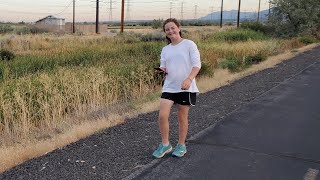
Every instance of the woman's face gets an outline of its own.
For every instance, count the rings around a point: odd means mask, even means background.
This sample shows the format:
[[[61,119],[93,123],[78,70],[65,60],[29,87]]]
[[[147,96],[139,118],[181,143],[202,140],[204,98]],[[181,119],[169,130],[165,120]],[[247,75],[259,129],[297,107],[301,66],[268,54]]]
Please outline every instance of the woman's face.
[[[171,39],[175,39],[180,38],[180,33],[179,35],[180,29],[174,22],[169,22],[166,24],[165,25],[164,29],[167,37]]]

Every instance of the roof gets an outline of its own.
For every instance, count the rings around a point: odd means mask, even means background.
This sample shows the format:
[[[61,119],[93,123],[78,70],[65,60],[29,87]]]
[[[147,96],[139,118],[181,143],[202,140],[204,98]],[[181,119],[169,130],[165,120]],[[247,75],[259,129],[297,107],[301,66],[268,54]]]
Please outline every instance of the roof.
[[[60,19],[64,20],[66,18],[61,18],[53,16],[54,15],[51,15],[47,16],[35,22],[36,23],[44,20],[45,19]]]

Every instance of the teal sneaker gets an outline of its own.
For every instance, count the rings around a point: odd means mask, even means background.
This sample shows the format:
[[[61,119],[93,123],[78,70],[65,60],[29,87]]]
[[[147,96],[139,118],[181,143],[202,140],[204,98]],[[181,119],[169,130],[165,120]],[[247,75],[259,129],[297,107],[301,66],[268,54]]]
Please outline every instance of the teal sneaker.
[[[153,152],[152,156],[156,158],[162,158],[165,154],[170,152],[172,151],[172,147],[170,143],[168,146],[163,146],[163,144],[160,144],[158,148]]]
[[[183,157],[184,155],[187,151],[186,146],[185,145],[177,144],[177,145],[173,153],[172,152],[172,156],[179,157]]]

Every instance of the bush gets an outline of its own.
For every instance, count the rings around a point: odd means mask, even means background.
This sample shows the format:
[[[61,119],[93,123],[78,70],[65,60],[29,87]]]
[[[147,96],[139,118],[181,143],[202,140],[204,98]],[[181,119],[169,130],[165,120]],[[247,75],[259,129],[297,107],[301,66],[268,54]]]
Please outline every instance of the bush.
[[[142,39],[140,40],[144,42],[157,41],[164,41],[166,40],[165,35],[164,35],[161,33],[150,33],[142,35],[141,35],[140,39]]]
[[[15,29],[13,28],[9,25],[5,24],[1,25],[3,24],[0,24],[0,33],[8,33],[13,31]]]
[[[37,26],[25,26],[27,27],[23,27],[19,29],[16,29],[15,33],[20,35],[25,34],[33,34],[48,33],[49,31],[49,30],[36,27]]]
[[[320,41],[315,38],[310,36],[302,36],[304,37],[300,37],[299,40],[301,42],[305,44],[310,44],[319,42]]]
[[[49,32],[49,30],[41,28],[35,27],[37,26],[34,26],[30,27],[30,33],[34,34],[47,33]]]
[[[154,19],[152,22],[152,25],[151,25],[153,29],[157,29],[162,27],[162,20],[159,19],[159,20]]]
[[[276,36],[281,37],[294,37],[298,35],[305,34],[315,35],[319,32],[320,20],[319,22],[320,13],[319,8],[320,10],[320,5],[319,1],[309,0],[308,1],[302,0],[272,0],[271,3],[273,7],[272,9],[272,13],[270,14],[268,23],[273,26],[274,31]]]
[[[225,60],[220,63],[222,64],[220,64],[223,69],[227,69],[231,71],[231,72],[235,72],[239,70],[241,66],[241,61],[238,59],[234,57],[230,57]]]
[[[8,50],[2,49],[0,51],[0,59],[3,60],[9,60],[7,61],[14,59],[15,57],[14,53]]]
[[[248,41],[249,39],[254,40],[263,40],[267,38],[263,33],[247,29],[232,29],[234,30],[230,30],[222,32],[217,33],[212,36],[213,39],[221,41],[228,41],[230,42],[235,41]]]
[[[198,75],[201,76],[206,76],[213,77],[214,73],[214,69],[213,71],[214,68],[207,63],[206,62],[202,62],[201,64],[201,68]]]
[[[257,55],[248,56],[244,58],[244,62],[246,66],[247,65],[257,64],[265,60],[266,58],[267,57],[261,54],[255,54]]]
[[[5,72],[5,68],[4,64],[0,62],[0,82],[3,81],[4,76]]]
[[[267,57],[264,55],[259,53],[259,54],[254,55],[250,55],[242,58],[233,57],[229,57],[225,59],[225,60],[220,63],[220,65],[223,69],[227,69],[231,71],[232,72],[236,72],[241,70],[247,68],[253,64],[257,64],[265,60],[266,60]]]
[[[242,22],[240,27],[244,29],[249,29],[257,32],[261,32],[265,34],[267,34],[271,33],[272,30],[271,29],[269,26],[264,25],[261,23],[254,21],[255,22],[251,21],[244,21],[246,22]]]
[[[30,28],[26,27],[22,27],[22,28],[16,30],[16,34],[22,35],[25,34],[30,34],[31,32],[30,33]]]
[[[118,34],[115,36],[117,41],[124,43],[133,44],[131,43],[136,43],[140,41],[140,38],[138,38],[142,35],[140,34],[139,34],[131,32],[124,32],[126,33],[122,33]]]
[[[113,33],[118,33],[118,31],[114,29],[111,29],[110,32]]]

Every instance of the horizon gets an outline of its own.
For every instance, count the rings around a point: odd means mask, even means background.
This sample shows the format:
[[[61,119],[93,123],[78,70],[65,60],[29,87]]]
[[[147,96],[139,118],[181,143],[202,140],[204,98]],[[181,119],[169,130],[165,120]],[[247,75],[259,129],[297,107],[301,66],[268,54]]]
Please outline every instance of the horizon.
[[[207,15],[213,12],[220,12],[221,2],[212,2],[212,0],[197,0],[197,2],[193,2],[189,0],[126,0],[124,12],[125,16],[125,21],[131,21],[161,19],[165,19],[170,17],[174,17],[180,20],[194,19],[198,19]],[[31,23],[50,15],[61,18],[65,18],[65,22],[72,22],[73,6],[73,0],[57,0],[54,2],[50,2],[50,0],[37,0],[39,3],[25,3],[29,0],[3,0],[0,3],[0,22],[10,22],[14,23],[21,22]],[[100,0],[99,7],[99,21],[102,22],[120,21],[121,7],[121,2],[113,0]],[[96,1],[88,0],[75,0],[75,22],[91,22],[95,21],[96,15]],[[241,5],[241,12],[258,12],[258,0],[242,0]],[[230,0],[224,0],[224,11],[238,10],[238,1]],[[269,8],[268,0],[261,0],[260,12]]]

